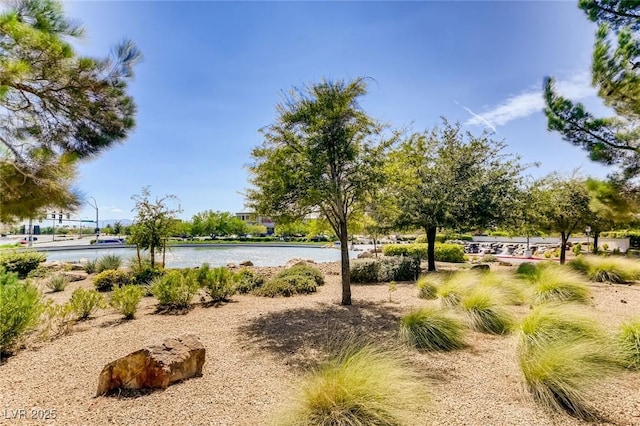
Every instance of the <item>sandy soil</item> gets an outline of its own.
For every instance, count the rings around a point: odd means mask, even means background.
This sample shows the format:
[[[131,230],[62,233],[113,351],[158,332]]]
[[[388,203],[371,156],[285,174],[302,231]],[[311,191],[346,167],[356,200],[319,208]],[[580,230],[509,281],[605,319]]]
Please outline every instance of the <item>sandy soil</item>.
[[[339,264],[322,264],[327,283],[314,295],[271,299],[237,294],[230,303],[215,307],[199,305],[185,315],[154,315],[155,301],[145,297],[135,321],[121,321],[119,315],[109,310],[100,311],[94,318],[76,325],[72,333],[59,339],[23,349],[0,364],[0,424],[119,425],[260,425],[268,423],[273,413],[289,400],[294,385],[308,367],[320,357],[322,348],[333,336],[348,333],[367,335],[381,342],[394,341],[398,317],[415,308],[436,303],[419,299],[413,283],[399,283],[390,303],[387,285],[356,285],[352,286],[353,306],[340,306]],[[536,405],[522,388],[521,377],[515,358],[515,336],[489,336],[472,332],[468,349],[450,353],[419,353],[407,349],[405,354],[430,390],[430,416],[419,424],[448,425],[573,425],[588,424],[564,415],[547,413]],[[104,365],[145,345],[156,343],[166,337],[191,332],[199,336],[207,351],[202,377],[176,384],[165,390],[138,397],[95,397],[98,376]],[[616,382],[602,384],[603,397],[596,405],[609,420],[600,424],[640,425],[640,373],[625,373]],[[592,283],[593,303],[590,309],[603,325],[613,331],[621,321],[640,314],[640,286],[618,286]],[[61,303],[77,287],[91,288],[90,279],[70,284],[65,291],[51,296]],[[50,416],[55,409],[55,419],[31,419],[32,415]],[[515,313],[523,316],[528,307],[513,307]],[[23,409],[28,419],[14,419]]]

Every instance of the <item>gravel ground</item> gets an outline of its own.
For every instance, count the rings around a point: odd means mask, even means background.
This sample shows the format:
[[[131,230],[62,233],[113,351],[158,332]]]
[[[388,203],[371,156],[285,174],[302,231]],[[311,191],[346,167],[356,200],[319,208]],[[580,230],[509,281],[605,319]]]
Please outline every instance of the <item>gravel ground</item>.
[[[110,310],[101,311],[88,321],[76,325],[72,333],[56,340],[25,348],[0,364],[0,424],[119,425],[263,425],[287,402],[294,385],[308,367],[321,356],[321,348],[334,336],[346,333],[367,335],[381,342],[394,340],[398,318],[411,309],[435,303],[418,299],[414,284],[399,282],[390,302],[387,285],[352,285],[353,306],[340,306],[339,264],[321,264],[327,283],[314,295],[271,299],[237,294],[230,303],[215,307],[198,306],[184,315],[154,315],[154,299],[145,298],[135,321],[122,321]],[[451,353],[419,353],[406,349],[405,354],[430,390],[431,415],[419,424],[448,425],[575,425],[588,424],[567,416],[548,413],[538,407],[522,388],[521,376],[515,358],[515,336],[489,336],[472,332],[469,348]],[[94,397],[99,373],[110,361],[167,337],[191,332],[199,336],[207,351],[202,377],[172,385],[168,389],[137,397]],[[614,382],[602,384],[598,407],[609,421],[600,424],[640,425],[640,373],[626,373]],[[640,313],[640,285],[628,286],[592,284],[593,305],[589,308],[604,326],[613,330],[622,321]],[[90,280],[71,283],[63,293],[47,294],[61,303],[77,287],[91,288]],[[30,417],[50,414],[55,409],[55,419],[34,419]],[[529,308],[517,307],[513,311],[521,316]],[[12,419],[23,410],[28,419]]]

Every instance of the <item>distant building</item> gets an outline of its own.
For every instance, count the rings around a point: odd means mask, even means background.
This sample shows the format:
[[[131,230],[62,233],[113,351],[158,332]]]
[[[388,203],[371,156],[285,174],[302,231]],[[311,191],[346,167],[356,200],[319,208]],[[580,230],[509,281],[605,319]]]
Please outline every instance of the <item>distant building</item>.
[[[265,226],[266,230],[269,235],[274,233],[275,224],[271,218],[262,216],[259,216],[252,212],[239,212],[234,214],[238,218],[249,225],[258,225]]]

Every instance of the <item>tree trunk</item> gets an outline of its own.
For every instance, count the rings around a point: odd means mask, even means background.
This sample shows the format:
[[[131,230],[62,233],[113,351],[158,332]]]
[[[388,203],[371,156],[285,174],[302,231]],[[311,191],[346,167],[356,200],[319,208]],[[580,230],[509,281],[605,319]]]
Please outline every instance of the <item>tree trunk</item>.
[[[139,268],[141,271],[142,267],[140,251],[140,247],[137,243],[136,245],[136,251],[138,262]]]
[[[165,268],[166,249],[166,244],[167,246],[166,238],[163,244],[162,262],[162,268]]]
[[[152,269],[155,268],[155,246],[151,245],[150,248],[150,255],[151,267]]]
[[[561,245],[560,260],[560,264],[565,264],[566,256],[566,247],[568,239],[570,234],[565,234],[563,231],[561,234]]]
[[[429,226],[425,228],[427,240],[427,258],[428,266],[427,271],[436,271],[435,262],[435,244],[437,228],[434,226]]]
[[[377,259],[378,256],[377,249],[377,242],[375,237],[373,237],[374,254],[374,255]]]
[[[340,231],[339,239],[340,237],[341,263],[342,287],[342,305],[351,305],[350,274],[349,250],[348,243],[348,234],[346,221],[342,221],[339,223]]]
[[[594,248],[593,249],[593,254],[598,253],[598,246],[599,232],[595,231],[593,235],[593,244]]]

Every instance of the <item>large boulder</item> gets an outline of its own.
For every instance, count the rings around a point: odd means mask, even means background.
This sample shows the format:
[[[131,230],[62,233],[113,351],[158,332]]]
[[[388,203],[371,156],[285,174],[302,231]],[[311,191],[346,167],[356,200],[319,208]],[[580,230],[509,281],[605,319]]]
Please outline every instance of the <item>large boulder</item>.
[[[364,251],[364,252],[358,254],[357,258],[361,259],[365,258],[374,258],[375,256],[372,252],[368,251]]]
[[[116,360],[105,366],[99,376],[97,392],[97,396],[103,395],[115,389],[148,389],[157,388],[166,389],[171,383],[202,375],[202,368],[205,361],[205,348],[195,335],[189,334],[165,339],[161,344],[151,345]]]
[[[68,280],[72,282],[85,280],[88,276],[87,272],[81,271],[65,271],[60,274],[66,276]]]
[[[247,260],[240,263],[239,262],[239,266],[248,267],[254,266],[253,262],[249,260]]]

